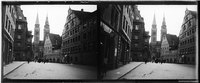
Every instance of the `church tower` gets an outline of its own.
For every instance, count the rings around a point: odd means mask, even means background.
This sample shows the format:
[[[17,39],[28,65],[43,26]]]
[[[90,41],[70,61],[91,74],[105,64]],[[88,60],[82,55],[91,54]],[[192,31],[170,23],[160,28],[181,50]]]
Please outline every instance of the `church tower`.
[[[155,15],[154,13],[154,17],[151,31],[151,43],[154,43],[155,44],[157,40],[157,30],[156,25],[157,27],[156,22]]]
[[[37,15],[35,24],[34,33],[34,44],[37,45],[39,44],[40,34],[40,29],[39,25],[40,27],[38,14]]]
[[[162,42],[162,38],[165,37],[163,36],[167,34],[166,22],[165,21],[165,16],[163,16],[163,19],[161,29],[161,40]]]
[[[37,57],[39,54],[39,47],[40,33],[40,29],[39,25],[40,27],[38,14],[37,15],[35,24],[34,33],[34,43],[33,41],[34,49],[34,57]]]
[[[44,36],[43,40],[45,43],[45,40],[47,36],[50,32],[49,23],[48,19],[48,15],[47,14],[45,23],[44,28]]]

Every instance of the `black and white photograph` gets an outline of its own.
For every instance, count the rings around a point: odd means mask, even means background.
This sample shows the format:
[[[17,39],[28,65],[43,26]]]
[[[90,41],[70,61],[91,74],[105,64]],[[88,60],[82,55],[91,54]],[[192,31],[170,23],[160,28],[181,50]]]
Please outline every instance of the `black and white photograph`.
[[[97,5],[61,5],[45,5],[41,4],[37,5],[11,5],[2,5],[2,57],[3,75],[3,79],[60,79],[67,80],[71,79],[74,80],[97,79],[97,32]]]
[[[171,1],[155,1],[155,3],[151,1],[146,2],[146,0],[142,1],[108,1],[101,0],[97,1],[93,0],[89,1],[81,0],[83,1],[57,1],[53,0],[43,1],[5,1],[1,1],[1,41],[0,45],[1,47],[1,82],[55,82],[78,83],[159,83],[198,82],[198,66],[199,62],[198,51],[198,3],[194,1],[179,1],[175,2]]]
[[[100,51],[102,60],[101,63],[102,69],[101,74],[101,78],[106,80],[110,79],[115,80],[117,79],[120,80],[151,79],[197,79],[197,64],[198,59],[196,55],[198,51],[196,51],[197,47],[197,30],[198,32],[197,23],[197,5],[140,5],[135,4],[133,5],[129,5],[117,4],[102,4],[99,9],[101,17],[100,22],[100,34],[101,32],[100,41]]]

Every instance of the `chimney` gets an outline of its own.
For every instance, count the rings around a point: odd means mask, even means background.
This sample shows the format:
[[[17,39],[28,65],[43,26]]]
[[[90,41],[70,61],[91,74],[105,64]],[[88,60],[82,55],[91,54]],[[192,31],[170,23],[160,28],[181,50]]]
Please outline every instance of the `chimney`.
[[[85,10],[81,9],[81,13],[82,12]]]

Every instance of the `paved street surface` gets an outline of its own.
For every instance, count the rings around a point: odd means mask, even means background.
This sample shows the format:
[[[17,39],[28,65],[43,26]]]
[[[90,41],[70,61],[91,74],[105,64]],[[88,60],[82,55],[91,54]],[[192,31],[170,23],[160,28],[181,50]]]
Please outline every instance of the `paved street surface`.
[[[9,74],[5,76],[5,78],[14,79],[96,79],[97,77],[97,73],[96,68],[87,66],[78,65],[68,64],[52,63],[40,63],[30,62],[29,64],[27,63],[24,64]]]
[[[106,76],[102,79],[114,80],[118,79],[124,75],[129,72],[133,69],[137,68],[139,66],[145,62],[130,62],[130,63],[116,69],[107,71]]]
[[[196,70],[195,65],[179,64],[166,63],[162,64],[159,63],[155,64],[157,63],[152,63],[148,62],[150,63],[140,65],[140,66],[135,69],[120,79],[196,79]]]

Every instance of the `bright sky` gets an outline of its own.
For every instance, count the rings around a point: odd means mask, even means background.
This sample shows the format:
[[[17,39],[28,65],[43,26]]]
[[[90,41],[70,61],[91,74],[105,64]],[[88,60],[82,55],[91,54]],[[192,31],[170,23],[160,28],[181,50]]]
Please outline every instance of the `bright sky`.
[[[66,21],[66,16],[67,18],[69,6],[73,10],[79,10],[84,9],[84,11],[92,12],[96,10],[97,8],[97,6],[96,5],[21,5],[21,8],[23,11],[24,16],[27,18],[28,26],[28,30],[31,30],[32,32],[32,34],[34,34],[34,30],[35,24],[37,13],[38,12],[40,27],[40,40],[43,40],[43,33],[44,25],[46,20],[47,12],[48,14],[49,23],[50,29],[50,33],[59,34],[61,37],[62,32],[64,28],[64,25]]]
[[[149,35],[151,35],[151,30],[153,21],[154,13],[155,13],[157,28],[157,41],[160,41],[160,34],[161,34],[160,32],[163,19],[163,15],[165,15],[165,19],[166,23],[167,33],[176,35],[178,36],[179,34],[185,13],[186,8],[188,8],[190,10],[197,11],[197,6],[195,5],[138,5],[138,8],[140,11],[141,16],[144,18],[145,26],[145,30],[150,32]]]

